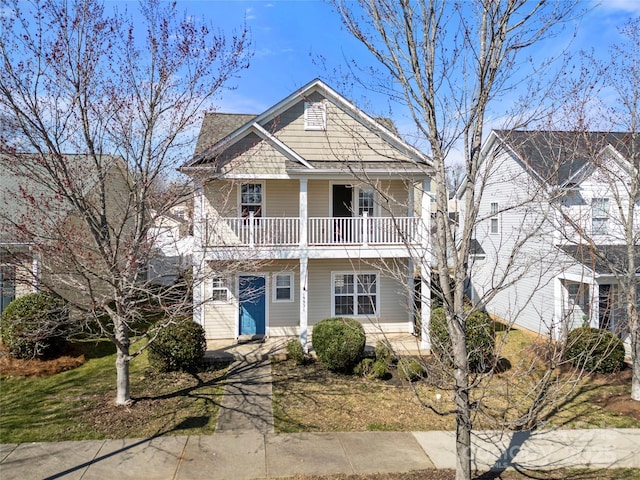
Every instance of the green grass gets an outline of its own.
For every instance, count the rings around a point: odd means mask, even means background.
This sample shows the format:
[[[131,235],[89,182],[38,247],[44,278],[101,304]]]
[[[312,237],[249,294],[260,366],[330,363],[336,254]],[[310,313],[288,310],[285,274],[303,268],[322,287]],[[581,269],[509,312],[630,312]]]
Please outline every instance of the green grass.
[[[144,354],[132,361],[130,365],[131,393],[135,403],[129,407],[116,407],[114,403],[116,375],[114,346],[107,342],[83,344],[89,360],[76,369],[41,378],[0,377],[0,443],[9,443],[133,437],[146,437],[165,434],[195,434],[210,433],[214,430],[223,389],[225,371],[222,367],[211,369],[195,376],[184,373],[157,374],[151,370]]]

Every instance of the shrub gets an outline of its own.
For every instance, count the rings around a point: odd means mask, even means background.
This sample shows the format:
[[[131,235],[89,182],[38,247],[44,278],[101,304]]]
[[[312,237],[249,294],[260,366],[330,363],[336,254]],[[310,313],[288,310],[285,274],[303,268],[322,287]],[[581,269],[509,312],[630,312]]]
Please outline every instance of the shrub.
[[[292,339],[287,342],[286,347],[288,358],[294,361],[298,365],[304,365],[307,361],[307,357],[301,344],[299,340],[295,339]]]
[[[376,360],[373,364],[373,376],[376,378],[383,379],[387,377],[390,364],[384,361]]]
[[[570,361],[573,365],[591,372],[606,373],[612,373],[621,369],[624,365],[624,348],[623,343],[619,338],[609,331],[588,327],[581,327],[570,331],[567,337],[567,341],[565,353],[565,358]]]
[[[196,372],[202,365],[206,349],[205,330],[198,324],[189,319],[179,319],[172,323],[165,326],[159,326],[155,340],[149,345],[148,357],[150,365],[155,369],[162,372],[179,371]]]
[[[414,381],[420,379],[424,375],[424,370],[421,364],[416,359],[408,357],[402,357],[398,362],[397,368],[400,373],[402,377],[409,381]]]
[[[330,370],[344,372],[350,372],[363,356],[366,339],[363,327],[358,321],[348,318],[329,318],[319,322],[313,329],[312,344],[319,360]]]
[[[3,312],[0,321],[0,336],[10,355],[17,358],[24,358],[49,357],[61,354],[71,333],[71,325],[68,308],[63,300],[49,293],[39,292],[19,297],[12,301]]]
[[[494,355],[495,343],[493,328],[493,323],[486,313],[475,311],[468,316],[465,326],[466,344],[468,354],[470,370],[475,371],[484,371],[492,364]],[[443,308],[437,308],[432,310],[430,322],[430,332],[433,352],[442,359],[445,355],[449,355],[452,350],[449,334],[447,329],[445,312]]]
[[[356,376],[368,377],[372,376],[373,370],[373,366],[375,362],[373,358],[364,358],[354,367],[353,372]]]
[[[387,365],[391,365],[394,361],[395,357],[394,353],[388,341],[380,341],[376,343],[375,352],[375,356],[377,361],[383,362]]]

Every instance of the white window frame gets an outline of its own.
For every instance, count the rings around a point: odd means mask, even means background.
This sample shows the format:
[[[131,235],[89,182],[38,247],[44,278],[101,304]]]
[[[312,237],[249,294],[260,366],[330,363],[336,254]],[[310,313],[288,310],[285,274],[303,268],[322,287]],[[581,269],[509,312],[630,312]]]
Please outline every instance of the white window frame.
[[[380,273],[376,271],[336,271],[331,274],[331,316],[356,317],[365,318],[378,317],[380,310],[380,298],[381,294],[380,281]],[[360,313],[358,310],[358,298],[360,293],[358,288],[361,283],[357,278],[362,275],[375,275],[375,294],[374,313]],[[342,294],[336,295],[335,290],[336,282],[336,278],[345,275],[352,275],[354,278],[354,286],[352,294]],[[353,314],[348,314],[336,313],[335,302],[336,296],[350,296],[353,300]],[[372,296],[370,293],[366,296]]]
[[[489,234],[496,235],[500,233],[499,210],[499,202],[491,202],[490,207],[490,211],[491,215],[490,219]]]
[[[261,190],[260,194],[261,198],[260,208],[258,209],[259,215],[254,214],[254,218],[260,218],[265,217],[265,191],[266,191],[264,182],[256,181],[249,182],[243,182],[239,185],[238,192],[238,218],[249,218],[249,214],[243,216],[243,205],[245,205],[243,201],[242,192],[243,187],[247,185],[260,185]],[[246,203],[246,205],[258,205],[257,203]]]
[[[370,192],[372,195],[372,201],[373,203],[372,208],[372,212],[367,215],[370,217],[375,217],[379,216],[379,203],[377,197],[376,192],[374,188],[370,188],[356,187],[354,195],[356,196],[355,201],[355,205],[357,216],[362,216],[360,200],[361,200],[361,194],[364,192]]]
[[[603,197],[593,197],[591,203],[592,224],[591,226],[593,235],[604,235],[608,233],[609,209],[609,198]],[[596,221],[598,224],[596,227]]]
[[[304,101],[304,129],[314,131],[326,131],[327,123],[327,111],[326,104],[321,101]]]
[[[227,304],[231,303],[231,293],[229,287],[231,283],[228,277],[224,275],[213,275],[211,283],[211,302],[215,304]],[[225,298],[221,299],[216,297],[213,292],[221,292]]]
[[[293,272],[284,271],[286,272],[278,272],[273,274],[272,301],[275,303],[283,303],[287,302],[289,303],[294,301],[294,282],[295,280]],[[287,288],[285,287],[278,287],[278,277],[285,277],[289,278],[289,298],[277,298],[277,293],[279,288]]]

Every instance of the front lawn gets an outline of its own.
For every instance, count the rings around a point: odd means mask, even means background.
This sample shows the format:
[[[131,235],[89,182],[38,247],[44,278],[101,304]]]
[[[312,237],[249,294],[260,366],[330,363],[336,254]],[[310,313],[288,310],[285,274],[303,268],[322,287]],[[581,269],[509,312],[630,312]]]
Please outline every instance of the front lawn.
[[[274,409],[276,430],[281,432],[394,430],[399,431],[448,430],[455,428],[452,395],[447,383],[429,378],[411,384],[396,377],[391,380],[376,380],[332,373],[316,362],[302,367],[287,361],[273,364],[274,392]],[[630,400],[630,369],[608,375],[593,375],[578,381],[573,378],[571,369],[566,368],[554,373],[555,377],[547,394],[553,401],[542,408],[538,416],[540,425],[547,427],[574,428],[640,428],[640,406]],[[472,399],[482,405],[482,413],[474,417],[474,429],[495,429],[499,426],[493,419],[511,421],[525,412],[532,402],[531,391],[544,374],[533,353],[532,344],[534,337],[513,329],[508,334],[501,352],[511,366],[503,372],[493,376],[479,375],[475,378],[477,388],[471,394]]]
[[[0,376],[0,443],[9,443],[133,437],[137,438],[165,434],[209,434],[214,431],[223,390],[225,369],[221,367],[202,372],[196,377],[184,373],[156,374],[149,368],[145,354],[131,362],[131,394],[135,401],[130,407],[118,407],[114,406],[115,392],[115,356],[113,344],[88,342],[80,345],[87,359],[79,368],[43,377]]]

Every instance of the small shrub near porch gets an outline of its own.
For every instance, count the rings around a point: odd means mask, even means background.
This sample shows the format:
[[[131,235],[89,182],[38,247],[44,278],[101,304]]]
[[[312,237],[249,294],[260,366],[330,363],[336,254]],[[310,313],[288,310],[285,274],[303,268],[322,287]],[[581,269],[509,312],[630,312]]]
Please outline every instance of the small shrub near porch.
[[[625,355],[623,342],[619,338],[609,331],[588,327],[581,327],[570,331],[567,337],[567,343],[565,353],[565,358],[578,368],[583,368],[589,372],[606,373],[613,373],[621,370],[624,366],[624,355]]]
[[[320,362],[331,370],[346,373],[350,373],[363,356],[366,340],[364,329],[358,321],[348,318],[337,317],[323,320],[316,324],[313,330],[312,343],[314,349]]]
[[[148,356],[149,364],[158,371],[163,372],[177,371],[196,372],[202,367],[206,350],[206,342],[204,328],[190,319],[184,318],[175,320],[175,322],[165,326],[160,326],[156,337],[149,347]]]

